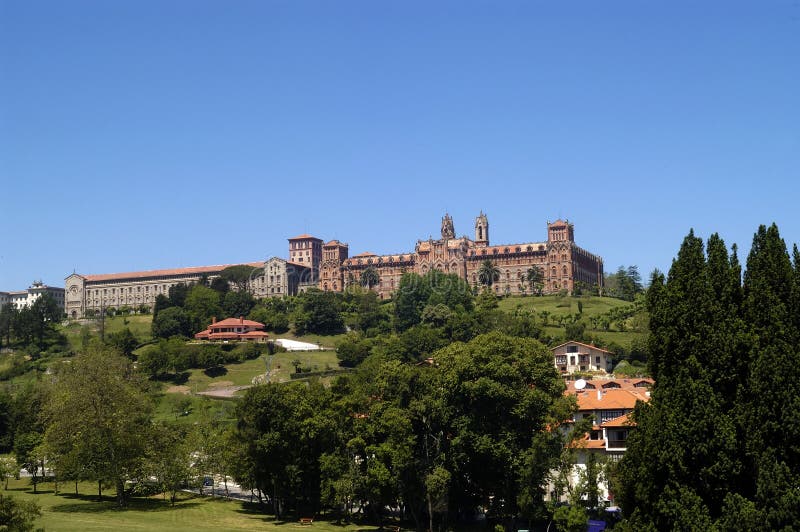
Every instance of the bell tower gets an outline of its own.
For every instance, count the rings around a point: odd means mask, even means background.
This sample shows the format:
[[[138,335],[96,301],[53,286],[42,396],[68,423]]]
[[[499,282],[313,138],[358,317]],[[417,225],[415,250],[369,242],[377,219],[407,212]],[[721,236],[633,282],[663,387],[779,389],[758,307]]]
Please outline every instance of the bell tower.
[[[442,220],[441,233],[442,239],[451,239],[455,238],[455,234],[453,222],[452,217],[446,213]]]
[[[489,224],[487,216],[481,211],[479,215],[476,219],[475,226],[475,243],[480,246],[489,246]]]

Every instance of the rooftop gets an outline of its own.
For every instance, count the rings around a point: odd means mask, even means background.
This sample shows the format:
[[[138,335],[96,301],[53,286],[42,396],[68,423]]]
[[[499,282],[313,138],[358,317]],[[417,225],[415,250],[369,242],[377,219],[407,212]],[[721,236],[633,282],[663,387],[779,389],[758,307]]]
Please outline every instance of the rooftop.
[[[224,265],[204,266],[180,268],[119,273],[82,275],[78,274],[86,280],[94,282],[101,281],[118,280],[139,279],[155,277],[164,277],[180,275],[200,275],[204,274],[217,273],[229,267],[240,265],[238,264],[228,264]],[[259,262],[246,263],[247,266],[260,267],[264,264]]]

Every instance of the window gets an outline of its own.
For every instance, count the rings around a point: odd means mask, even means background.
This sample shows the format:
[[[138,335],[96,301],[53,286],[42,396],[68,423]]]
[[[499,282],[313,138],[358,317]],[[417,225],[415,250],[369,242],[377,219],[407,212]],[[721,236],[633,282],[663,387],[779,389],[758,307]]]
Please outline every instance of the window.
[[[601,357],[599,356],[595,356],[595,364],[598,365],[601,363]]]
[[[601,410],[600,413],[600,419],[601,423],[617,418],[625,414],[624,410]]]
[[[567,346],[567,352],[570,353],[577,353],[578,351],[578,346],[574,345],[571,345]]]

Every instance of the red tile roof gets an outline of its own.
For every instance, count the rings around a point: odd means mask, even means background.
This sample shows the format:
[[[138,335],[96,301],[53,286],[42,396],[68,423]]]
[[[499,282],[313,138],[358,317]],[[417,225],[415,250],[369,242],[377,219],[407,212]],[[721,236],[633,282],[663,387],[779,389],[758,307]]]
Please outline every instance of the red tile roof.
[[[238,318],[226,318],[228,319],[221,320],[214,323],[209,327],[213,328],[237,326],[243,325],[251,327],[264,328],[264,324],[254,321],[245,319],[241,320]]]
[[[637,401],[649,401],[649,397],[643,393],[631,390],[621,389],[610,389],[600,392],[594,390],[583,392],[577,394],[578,410],[581,411],[633,409]]]
[[[587,384],[586,391],[600,389],[609,389],[602,386],[612,383],[619,385],[619,388],[633,391],[638,393],[642,393],[646,390],[648,386],[652,386],[654,380],[650,378],[620,379],[599,379],[586,380]],[[576,381],[570,380],[566,382],[567,388],[567,393],[573,394],[577,393],[574,387]]]
[[[82,277],[88,281],[99,281],[137,279],[156,277],[166,277],[178,275],[200,275],[205,274],[218,273],[228,267],[239,265],[240,264],[228,264],[226,265],[204,266],[169,269],[107,274],[102,274],[82,275]],[[263,262],[255,262],[251,263],[246,263],[246,265],[257,267],[263,266]]]
[[[313,240],[317,240],[321,242],[322,240],[318,238],[308,234],[304,234],[291,238],[287,239],[290,241],[297,240],[305,240],[309,239]]]
[[[634,426],[635,425],[629,416],[629,413],[628,413],[602,423],[602,427],[611,428],[617,428]]]

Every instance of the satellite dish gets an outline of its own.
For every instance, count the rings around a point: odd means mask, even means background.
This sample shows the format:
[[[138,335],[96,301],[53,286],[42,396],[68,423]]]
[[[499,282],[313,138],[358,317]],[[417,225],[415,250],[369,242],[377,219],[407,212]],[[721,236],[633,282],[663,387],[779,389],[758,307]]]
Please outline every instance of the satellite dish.
[[[587,382],[583,379],[577,379],[574,384],[574,388],[577,390],[583,390],[586,386]]]

